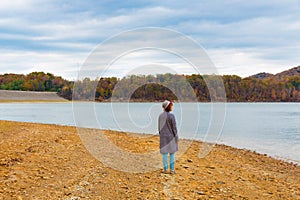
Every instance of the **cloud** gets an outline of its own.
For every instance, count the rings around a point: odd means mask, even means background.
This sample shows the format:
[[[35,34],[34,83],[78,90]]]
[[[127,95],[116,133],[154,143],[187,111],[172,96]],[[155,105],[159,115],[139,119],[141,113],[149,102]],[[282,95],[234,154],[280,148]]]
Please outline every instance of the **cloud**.
[[[288,46],[298,44],[300,42],[297,31],[299,28],[299,21],[296,21],[293,17],[289,16],[269,18],[257,18],[234,22],[225,24],[213,22],[200,22],[195,27],[196,21],[191,21],[182,23],[177,26],[178,29],[183,30],[193,30],[193,34],[197,40],[202,42],[206,46],[209,48],[222,47],[244,47],[248,48],[250,46],[259,48],[260,47],[265,47],[269,46],[276,47]]]
[[[139,27],[151,26],[169,28],[179,31],[194,39],[204,47],[216,62],[221,73],[234,73],[245,76],[265,70],[269,72],[276,72],[297,65],[300,50],[300,39],[298,35],[300,24],[299,1],[295,0],[282,1],[278,0],[270,1],[263,1],[256,0],[246,3],[240,0],[224,1],[220,0],[210,1],[201,1],[175,2],[170,0],[162,1],[157,0],[138,2],[129,1],[124,2],[104,1],[85,1],[75,0],[71,2],[67,1],[49,0],[40,1],[36,0],[17,0],[15,1],[5,1],[0,4],[0,32],[1,54],[0,73],[11,72],[21,72],[16,69],[22,66],[22,70],[27,73],[31,70],[48,70],[44,66],[56,74],[63,74],[78,68],[78,63],[83,63],[89,53],[100,43],[120,32]],[[178,67],[183,63],[169,62],[167,57],[160,60]],[[161,42],[173,42],[165,37]],[[142,57],[135,57],[130,61],[138,60]],[[123,42],[116,45],[124,45]],[[29,55],[29,59],[23,55]]]
[[[264,72],[276,74],[289,68],[294,67],[298,65],[298,57],[292,55],[289,60],[277,58],[277,59],[272,58],[268,58],[269,55],[274,55],[280,53],[275,49],[261,49],[258,52],[257,49],[250,48],[248,49],[230,49],[218,49],[208,50],[208,53],[218,70],[219,74],[236,74],[240,76],[245,77],[261,72]],[[290,52],[289,48],[287,51]],[[299,47],[298,53],[300,49]]]
[[[65,54],[59,53],[53,53],[22,51],[5,51],[1,53],[0,62],[6,64],[1,64],[0,69],[1,73],[20,73],[27,74],[34,71],[41,71],[53,73],[56,75],[62,76],[71,80],[75,79],[79,69],[83,61],[87,56],[86,54],[78,53]]]
[[[32,5],[33,1],[31,0],[15,0],[13,1],[1,1],[0,7],[0,11],[4,12],[13,11],[11,10],[15,11],[19,11],[30,8]]]

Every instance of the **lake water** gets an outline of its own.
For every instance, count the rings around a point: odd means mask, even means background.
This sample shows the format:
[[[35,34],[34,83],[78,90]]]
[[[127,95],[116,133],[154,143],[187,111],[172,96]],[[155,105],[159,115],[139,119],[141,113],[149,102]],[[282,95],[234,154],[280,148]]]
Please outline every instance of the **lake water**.
[[[274,157],[294,162],[300,164],[300,103],[226,103],[226,112],[223,112],[223,107],[213,106],[217,104],[207,103],[175,103],[173,112],[176,117],[180,138],[189,138],[220,143],[240,148],[244,148],[267,154]],[[76,103],[33,103],[0,103],[0,119],[5,120],[65,125],[116,130],[143,133],[157,134],[157,117],[162,110],[160,103]],[[224,119],[223,114],[227,115]]]

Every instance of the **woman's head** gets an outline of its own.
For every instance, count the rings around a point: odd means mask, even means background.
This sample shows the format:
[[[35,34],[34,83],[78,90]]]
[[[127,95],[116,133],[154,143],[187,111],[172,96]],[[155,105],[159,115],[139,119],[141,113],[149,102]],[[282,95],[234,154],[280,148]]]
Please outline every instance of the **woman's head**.
[[[173,103],[171,101],[165,100],[162,105],[163,109],[167,112],[173,111],[172,110]]]

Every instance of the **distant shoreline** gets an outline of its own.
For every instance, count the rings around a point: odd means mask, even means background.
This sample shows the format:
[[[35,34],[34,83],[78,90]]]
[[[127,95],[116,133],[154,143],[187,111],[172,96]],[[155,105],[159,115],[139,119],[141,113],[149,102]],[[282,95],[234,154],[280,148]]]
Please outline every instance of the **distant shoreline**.
[[[24,91],[6,90],[0,90],[0,102],[65,102],[69,101],[61,97],[55,92],[44,92],[28,91]]]
[[[24,103],[22,102],[31,103],[45,103],[50,102],[48,103],[57,102],[85,102],[106,103],[158,103],[162,101],[154,100],[152,101],[140,99],[130,99],[129,101],[125,100],[113,100],[109,99],[101,101],[94,100],[96,101],[69,100],[59,96],[56,92],[51,92],[29,91],[25,91],[5,90],[0,90],[0,103]],[[300,103],[300,102],[286,101],[217,101],[213,102],[207,101],[181,101],[179,102],[182,103]],[[180,101],[176,100],[175,103]]]
[[[300,102],[300,66],[275,74],[261,73],[248,77],[244,78],[234,75],[227,75],[173,74],[169,73],[152,75],[136,75],[132,74],[122,78],[112,77],[95,78],[86,77],[76,81],[72,81],[66,80],[59,76],[56,76],[50,73],[38,72],[33,72],[27,75],[21,74],[8,74],[0,75],[0,89],[6,90],[23,91],[49,91],[56,92],[59,96],[69,100],[73,99],[80,100],[113,101],[123,101],[129,98],[133,102],[156,101],[162,101],[166,98],[173,100],[208,102],[212,99],[217,101],[240,102]]]
[[[72,101],[60,100],[0,100],[0,103],[68,103]]]

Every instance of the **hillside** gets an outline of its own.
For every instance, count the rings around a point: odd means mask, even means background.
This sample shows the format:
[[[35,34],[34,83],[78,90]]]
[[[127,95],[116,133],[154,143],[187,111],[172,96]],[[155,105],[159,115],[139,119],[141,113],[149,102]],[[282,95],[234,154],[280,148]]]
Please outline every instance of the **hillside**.
[[[280,80],[285,79],[283,78],[291,77],[300,76],[300,66],[296,67],[295,67],[291,69],[287,70],[277,74],[275,74],[275,77]]]
[[[300,66],[299,66],[292,68],[288,70],[278,73],[274,75],[275,74],[266,73],[264,72],[253,75],[248,78],[250,78],[261,79],[259,80],[268,79],[272,79],[283,80],[287,78],[292,77],[300,76]]]
[[[275,76],[274,75],[269,73],[261,72],[263,73],[259,73],[251,76],[248,78],[253,78],[262,80],[268,78]]]

